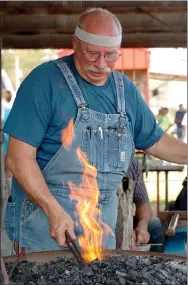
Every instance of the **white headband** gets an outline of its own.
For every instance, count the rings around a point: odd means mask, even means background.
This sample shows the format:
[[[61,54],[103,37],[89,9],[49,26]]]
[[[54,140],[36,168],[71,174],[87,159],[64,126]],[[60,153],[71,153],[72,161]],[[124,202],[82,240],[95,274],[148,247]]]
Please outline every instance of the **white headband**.
[[[120,33],[118,36],[112,37],[101,36],[93,34],[86,32],[85,31],[81,29],[77,26],[74,33],[77,38],[87,43],[98,46],[111,47],[118,46],[121,44],[122,36]]]

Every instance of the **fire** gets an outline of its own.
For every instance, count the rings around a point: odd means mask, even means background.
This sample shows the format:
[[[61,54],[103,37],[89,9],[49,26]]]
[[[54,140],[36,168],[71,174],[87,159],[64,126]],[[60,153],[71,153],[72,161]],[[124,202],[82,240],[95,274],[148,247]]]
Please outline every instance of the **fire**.
[[[98,205],[99,198],[100,194],[97,184],[97,172],[96,168],[89,164],[86,154],[78,147],[76,150],[76,154],[80,162],[84,168],[82,176],[82,181],[80,185],[75,185],[71,182],[67,182],[71,190],[71,199],[77,201],[76,209],[76,213],[79,217],[83,230],[83,235],[78,238],[79,243],[82,250],[82,256],[85,262],[89,263],[96,259],[103,260],[102,249],[102,242],[103,234],[113,234],[109,226],[106,225],[99,220],[100,212]],[[74,135],[70,136],[69,134],[72,133],[73,125],[73,120],[71,120],[67,128],[63,133],[62,142],[69,142],[68,148],[70,145],[71,141],[65,137],[67,136],[74,138]]]
[[[62,143],[64,146],[67,151],[69,149],[71,145],[73,140],[74,140],[74,124],[73,119],[71,119],[68,124],[68,125],[62,132]]]

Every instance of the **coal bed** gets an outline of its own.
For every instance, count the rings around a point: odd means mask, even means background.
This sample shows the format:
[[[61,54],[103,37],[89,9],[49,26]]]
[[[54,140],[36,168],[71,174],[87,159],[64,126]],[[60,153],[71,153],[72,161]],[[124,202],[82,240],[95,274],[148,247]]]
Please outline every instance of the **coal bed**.
[[[176,284],[187,285],[187,266],[185,260],[178,260],[166,257],[146,256],[118,255],[117,256],[109,257],[101,262],[97,260],[88,265],[78,264],[74,257],[64,256],[59,257],[54,261],[42,264],[34,262],[22,261],[18,264],[11,278],[10,284],[43,285],[60,284],[69,285],[74,285],[91,284],[100,285],[102,284],[113,285],[144,284],[142,285],[165,284],[174,285]],[[7,273],[11,270],[13,263],[5,263]]]

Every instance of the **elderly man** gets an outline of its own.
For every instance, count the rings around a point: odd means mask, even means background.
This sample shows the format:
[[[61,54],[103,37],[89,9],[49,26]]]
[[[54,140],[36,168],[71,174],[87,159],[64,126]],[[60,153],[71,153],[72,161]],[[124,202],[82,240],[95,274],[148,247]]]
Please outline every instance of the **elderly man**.
[[[79,22],[72,39],[73,43],[74,54],[55,61],[51,61],[43,64],[34,69],[24,81],[18,91],[12,110],[5,127],[4,131],[10,135],[8,154],[6,162],[14,177],[12,187],[12,192],[6,212],[6,227],[8,235],[13,242],[18,242],[19,248],[26,247],[28,252],[59,249],[65,245],[65,231],[67,230],[74,240],[82,233],[79,217],[75,214],[76,198],[72,200],[70,196],[70,183],[79,186],[82,182],[83,167],[75,153],[78,146],[86,154],[90,164],[97,169],[97,184],[100,191],[98,206],[101,212],[99,217],[114,233],[117,219],[117,200],[116,189],[134,156],[135,147],[162,159],[178,163],[186,163],[186,145],[179,141],[163,133],[156,121],[154,116],[144,101],[135,85],[124,75],[113,70],[116,62],[119,58],[122,33],[121,25],[116,17],[106,10],[97,8],[88,10],[80,16]],[[67,126],[72,118],[74,123],[74,140],[68,150],[67,143],[70,139],[70,131],[67,140],[62,142],[61,133]],[[115,248],[115,238],[112,234],[103,238],[103,247],[110,248]],[[90,172],[84,174],[89,178]]]

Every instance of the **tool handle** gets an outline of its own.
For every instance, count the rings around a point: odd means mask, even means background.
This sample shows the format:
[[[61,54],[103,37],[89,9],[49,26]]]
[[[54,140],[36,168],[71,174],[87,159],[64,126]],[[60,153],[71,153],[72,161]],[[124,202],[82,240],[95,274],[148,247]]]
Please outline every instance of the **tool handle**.
[[[75,241],[71,238],[71,237],[68,231],[66,229],[65,231],[65,235],[66,241],[68,241],[72,243]]]
[[[83,261],[80,251],[76,243],[71,237],[68,231],[66,229],[65,233],[66,241],[65,241],[70,250],[73,254],[79,263],[82,263]]]
[[[180,215],[178,214],[174,214],[172,217],[168,227],[167,228],[165,234],[168,236],[174,236],[176,232],[176,227],[177,227]]]
[[[75,240],[72,239],[68,231],[67,230],[65,231],[66,243],[72,244],[77,252],[79,254],[80,254],[80,250],[75,241]]]

